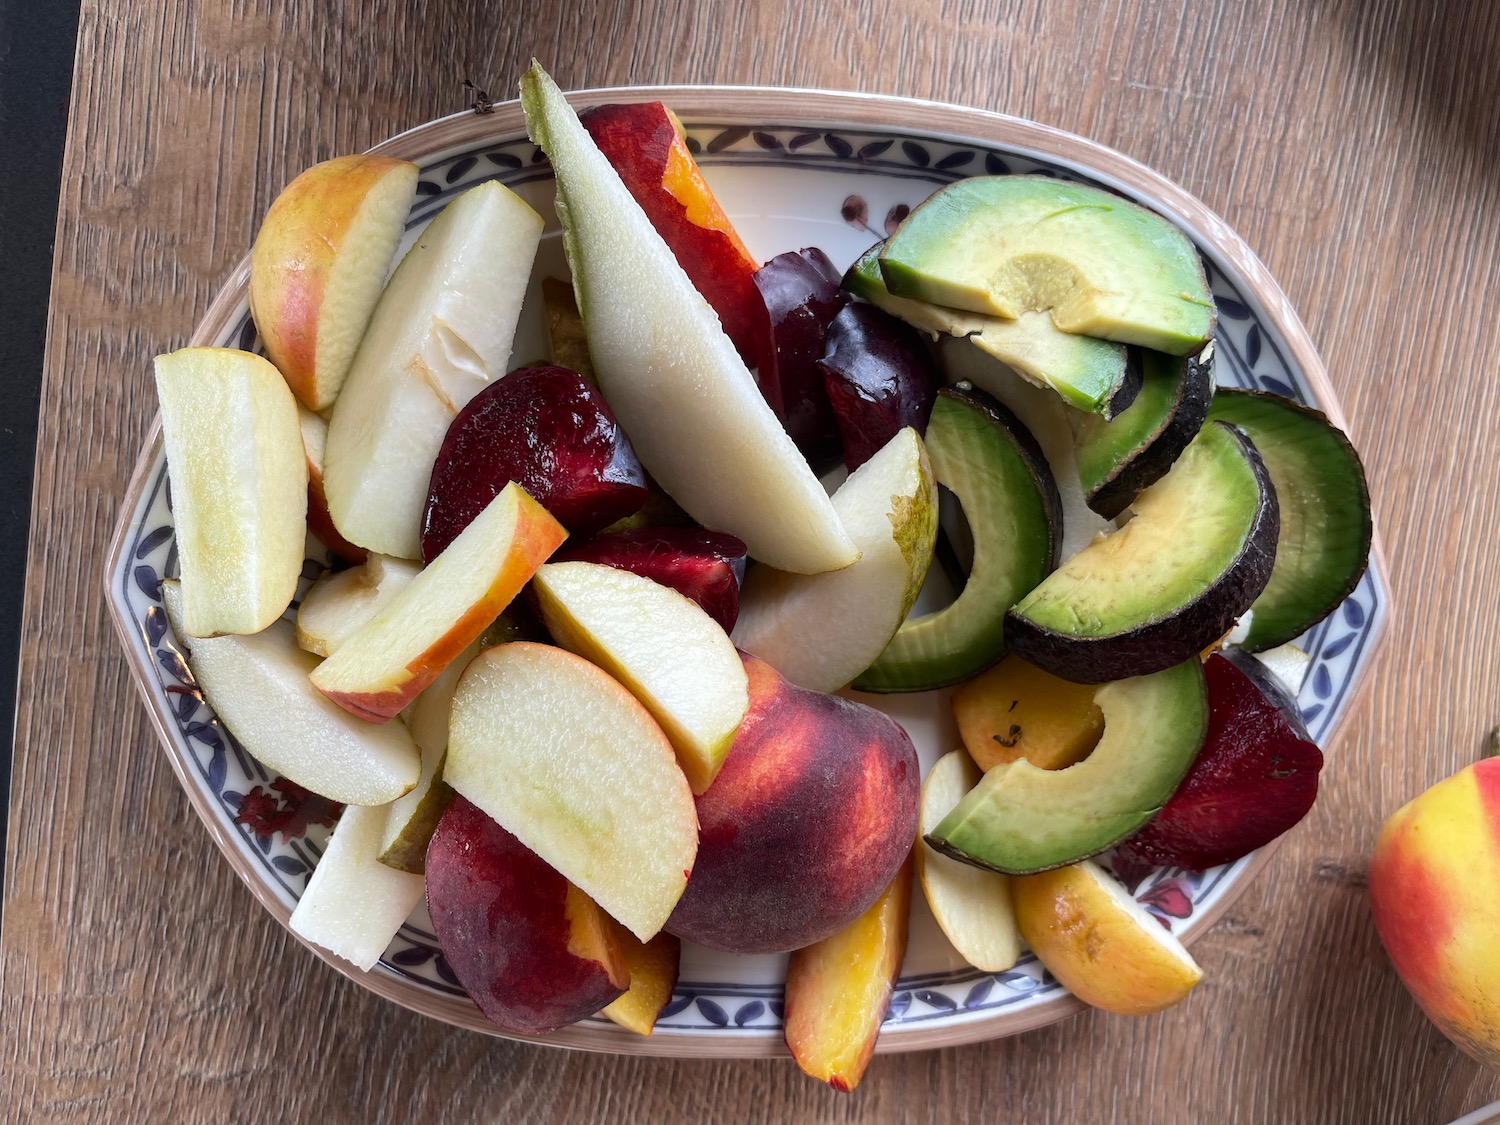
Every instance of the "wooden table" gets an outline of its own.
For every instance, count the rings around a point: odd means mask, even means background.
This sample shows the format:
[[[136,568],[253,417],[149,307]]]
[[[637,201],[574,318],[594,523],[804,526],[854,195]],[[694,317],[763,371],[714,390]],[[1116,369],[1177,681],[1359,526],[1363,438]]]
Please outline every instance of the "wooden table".
[[[0,974],[0,1117],[135,1120],[623,1120],[1446,1121],[1500,1096],[1500,1077],[1462,1056],[1426,1024],[1390,970],[1370,924],[1362,873],[1381,818],[1430,783],[1472,761],[1500,715],[1500,377],[1500,116],[1500,6],[1477,0],[968,0],[841,3],[601,0],[597,5],[489,5],[476,0],[84,0],[61,208],[32,522]],[[1330,750],[1322,800],[1257,883],[1195,949],[1209,977],[1182,1008],[1136,1022],[1095,1013],[1005,1042],[876,1060],[856,1094],[842,1097],[802,1077],[789,1062],[680,1062],[586,1056],[483,1038],[425,1021],[365,993],[302,950],[254,904],[191,813],[149,728],[104,615],[100,566],[120,495],[154,411],[148,359],[185,341],[279,188],[303,166],[467,105],[466,75],[502,98],[534,54],[567,86],[678,82],[790,84],[887,92],[970,103],[1077,131],[1145,161],[1205,199],[1265,257],[1320,345],[1369,469],[1396,605],[1392,636],[1358,716]]]

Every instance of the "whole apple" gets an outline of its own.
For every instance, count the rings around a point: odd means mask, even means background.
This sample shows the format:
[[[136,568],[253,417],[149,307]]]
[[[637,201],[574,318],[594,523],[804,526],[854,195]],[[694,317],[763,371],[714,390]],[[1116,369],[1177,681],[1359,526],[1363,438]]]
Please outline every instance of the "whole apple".
[[[1382,827],[1369,868],[1369,891],[1376,927],[1395,969],[1426,1015],[1460,1048],[1489,1066],[1500,1068],[1500,758],[1490,757],[1439,783],[1396,812]]]

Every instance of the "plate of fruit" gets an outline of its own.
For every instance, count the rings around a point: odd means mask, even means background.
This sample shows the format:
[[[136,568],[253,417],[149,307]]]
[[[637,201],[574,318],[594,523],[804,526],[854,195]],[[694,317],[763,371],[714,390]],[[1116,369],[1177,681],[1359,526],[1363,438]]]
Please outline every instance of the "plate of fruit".
[[[1287,300],[1246,244],[1191,195],[1118,153],[1030,122],[930,102],[810,91],[677,87],[564,94],[535,66],[517,102],[444,119],[301,173],[282,193],[188,346],[155,360],[161,419],[141,455],[109,557],[108,601],[134,676],[179,779],[224,855],[266,908],[316,954],[369,989],[421,1013],[482,1032],[609,1052],[744,1057],[790,1053],[815,1078],[852,1089],[871,1055],[1013,1035],[1092,1005],[1129,1015],[1158,1011],[1183,999],[1203,975],[1183,944],[1211,925],[1315,801],[1324,745],[1350,707],[1389,613],[1363,471],[1314,348]]]

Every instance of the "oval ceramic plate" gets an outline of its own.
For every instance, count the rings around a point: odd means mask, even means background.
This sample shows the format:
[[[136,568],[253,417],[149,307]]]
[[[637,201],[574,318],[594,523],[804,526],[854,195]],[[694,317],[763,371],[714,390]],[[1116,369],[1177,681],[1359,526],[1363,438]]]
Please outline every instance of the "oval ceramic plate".
[[[590,91],[572,97],[576,104],[663,99],[679,114],[708,179],[753,253],[763,260],[788,249],[820,245],[841,268],[896,225],[906,212],[942,184],[974,174],[1032,173],[1082,180],[1119,191],[1172,218],[1198,243],[1219,308],[1218,373],[1221,383],[1273,391],[1316,405],[1342,425],[1341,414],[1312,343],[1286,298],[1246,244],[1196,199],[1142,166],[1110,150],[1047,127],[981,111],[901,99],[793,90],[671,87]],[[233,819],[245,794],[276,779],[240,748],[201,700],[176,649],[159,602],[159,579],[176,571],[174,536],[162,445],[154,432],[137,465],[110,555],[108,600],[132,669],[177,775],[218,846],[267,909],[284,925],[318,858],[326,831],[288,842],[255,836]],[[1010,1035],[1055,1021],[1082,1008],[1029,954],[1011,971],[989,975],[965,966],[948,944],[917,896],[908,955],[878,1045],[882,1052],[934,1047]],[[687,947],[677,987],[651,1038],[638,1037],[597,1017],[544,1038],[549,1043],[606,1051],[689,1056],[783,1055],[780,1015],[784,957],[735,957]],[[503,181],[549,219],[511,366],[546,356],[537,290],[544,271],[565,277],[548,163],[526,137],[519,106],[508,102],[487,115],[463,114],[430,123],[388,141],[375,150],[415,161],[423,170],[406,240],[452,197],[484,179]],[[1311,734],[1324,744],[1349,708],[1387,614],[1388,598],[1378,555],[1352,597],[1300,642],[1313,656],[1298,699]],[[455,983],[420,905],[373,972],[364,974],[316,949],[332,965],[386,998],[452,1024],[497,1035]],[[1205,874],[1115,868],[1134,894],[1179,936],[1189,940],[1209,927],[1268,858],[1264,851]],[[933,693],[875,700],[908,726],[926,766],[957,743],[945,699]],[[255,348],[247,304],[248,257],[237,268],[193,336],[194,344]],[[315,577],[321,564],[310,559],[304,579]]]

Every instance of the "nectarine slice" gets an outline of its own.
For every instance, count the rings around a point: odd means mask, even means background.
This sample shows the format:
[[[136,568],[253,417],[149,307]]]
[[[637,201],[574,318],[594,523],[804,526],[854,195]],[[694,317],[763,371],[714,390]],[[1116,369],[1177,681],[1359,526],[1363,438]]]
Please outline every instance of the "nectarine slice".
[[[1095,701],[1096,686],[1071,683],[1045,671],[1015,655],[1008,655],[992,668],[960,687],[952,697],[953,712],[968,754],[982,771],[1022,759],[1042,769],[1063,769],[1083,760],[1098,743],[1104,731],[1104,714]]]
[[[680,967],[681,943],[675,936],[663,932],[656,935],[648,942],[642,943],[622,927],[615,924],[618,931],[616,937],[629,971],[630,983],[626,992],[603,1009],[600,1013],[620,1026],[644,1036],[651,1036],[657,1017],[671,1000]]]

